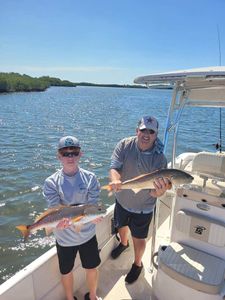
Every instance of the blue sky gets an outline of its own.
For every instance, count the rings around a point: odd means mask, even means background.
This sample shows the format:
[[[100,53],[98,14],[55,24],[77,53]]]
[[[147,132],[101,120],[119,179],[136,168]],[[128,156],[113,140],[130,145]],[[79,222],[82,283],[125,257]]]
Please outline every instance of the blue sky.
[[[16,72],[37,77],[47,75],[78,82],[109,83],[132,84],[135,77],[159,72],[191,68],[219,65],[219,52],[217,26],[219,27],[222,59],[222,65],[225,64],[225,0],[131,0],[0,0],[0,72]]]

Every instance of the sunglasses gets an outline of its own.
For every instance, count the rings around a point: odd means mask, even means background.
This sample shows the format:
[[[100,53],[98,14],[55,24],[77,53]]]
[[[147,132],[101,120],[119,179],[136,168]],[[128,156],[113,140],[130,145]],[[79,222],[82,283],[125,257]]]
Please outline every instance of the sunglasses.
[[[142,129],[140,130],[142,133],[147,132],[150,134],[155,134],[155,131],[151,129]]]
[[[68,152],[63,152],[60,154],[64,157],[75,157],[79,155],[80,154],[80,150],[76,151]]]

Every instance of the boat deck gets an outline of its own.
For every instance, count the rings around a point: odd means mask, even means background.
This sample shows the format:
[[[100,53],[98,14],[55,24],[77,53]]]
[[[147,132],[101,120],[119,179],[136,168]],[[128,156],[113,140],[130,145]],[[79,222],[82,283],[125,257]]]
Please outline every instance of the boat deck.
[[[131,300],[129,299],[138,300],[146,300],[150,299],[153,300],[152,291],[152,274],[150,271],[150,265],[152,237],[152,226],[149,232],[149,236],[145,253],[143,257],[143,263],[144,267],[142,272],[138,280],[132,284],[126,284],[124,279],[127,273],[130,269],[133,262],[133,250],[132,241],[130,238],[130,246],[120,257],[115,260],[109,258],[100,268],[98,294],[102,299],[109,300]],[[169,224],[170,204],[168,203],[160,202],[159,229],[157,230],[157,234],[156,245],[155,249],[157,249],[159,244],[166,242],[168,243],[168,239],[164,233],[168,232]],[[76,291],[76,297],[79,299],[83,299],[83,295],[87,292],[87,288],[85,286]]]

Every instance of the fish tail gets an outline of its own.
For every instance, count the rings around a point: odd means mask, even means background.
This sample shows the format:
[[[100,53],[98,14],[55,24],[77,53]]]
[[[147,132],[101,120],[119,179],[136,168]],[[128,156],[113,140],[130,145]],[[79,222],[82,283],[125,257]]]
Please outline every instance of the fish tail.
[[[19,225],[15,227],[19,230],[20,230],[20,231],[23,236],[25,241],[27,239],[30,233],[29,227],[26,225]]]

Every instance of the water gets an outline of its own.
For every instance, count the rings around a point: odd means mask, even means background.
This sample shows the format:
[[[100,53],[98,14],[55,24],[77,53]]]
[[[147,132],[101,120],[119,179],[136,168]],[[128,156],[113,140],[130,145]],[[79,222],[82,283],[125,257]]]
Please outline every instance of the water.
[[[31,237],[25,245],[15,226],[22,223],[28,224],[32,222],[36,216],[46,208],[46,204],[42,194],[42,186],[46,177],[56,171],[60,166],[56,158],[56,146],[59,138],[64,135],[74,135],[81,141],[83,153],[81,160],[81,167],[94,171],[102,184],[106,184],[111,153],[115,145],[121,138],[135,134],[135,128],[138,120],[142,115],[151,114],[156,116],[160,123],[160,137],[162,137],[171,95],[171,90],[124,89],[116,88],[97,88],[93,87],[61,88],[49,88],[46,92],[18,93],[0,95],[0,141],[1,145],[0,152],[0,252],[0,284],[55,244],[53,237],[45,237],[41,231]],[[184,122],[180,127],[181,131],[180,136],[183,146],[179,148],[179,153],[185,151],[214,150],[212,144],[218,142],[219,132],[219,110],[199,109],[195,111],[189,109],[184,115]],[[102,192],[101,199],[110,206],[114,199],[107,197],[106,192]],[[223,129],[225,124],[223,119]],[[223,132],[223,141],[225,137]]]

